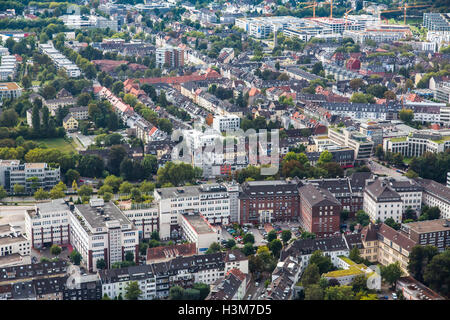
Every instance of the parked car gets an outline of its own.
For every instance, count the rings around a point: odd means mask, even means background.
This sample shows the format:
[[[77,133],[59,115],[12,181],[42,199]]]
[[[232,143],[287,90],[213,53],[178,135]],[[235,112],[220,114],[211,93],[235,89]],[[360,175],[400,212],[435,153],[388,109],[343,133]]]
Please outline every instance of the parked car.
[[[393,300],[397,300],[398,298],[397,294],[396,293],[392,293],[392,296]]]
[[[257,282],[255,282],[255,287],[258,287],[259,285],[259,283]]]

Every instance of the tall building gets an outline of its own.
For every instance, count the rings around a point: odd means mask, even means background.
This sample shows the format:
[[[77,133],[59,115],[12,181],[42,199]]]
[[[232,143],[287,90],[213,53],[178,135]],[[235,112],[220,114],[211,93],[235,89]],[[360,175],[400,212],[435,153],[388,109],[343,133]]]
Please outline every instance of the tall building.
[[[426,245],[431,245],[437,247],[440,252],[444,251],[446,248],[450,247],[450,221],[447,219],[437,219],[433,220],[429,220],[413,222],[401,225],[401,231],[418,244],[425,246]]]
[[[383,222],[389,218],[393,218],[398,223],[400,223],[402,219],[403,206],[403,202],[402,198],[389,183],[388,181],[381,179],[367,180],[364,192],[364,203],[363,207],[365,212],[369,215],[372,222],[380,221]]]
[[[307,231],[316,234],[318,238],[321,238],[331,236],[340,231],[340,215],[342,208],[341,204],[329,191],[310,184],[308,184],[299,188],[301,212],[301,226]]]
[[[139,259],[139,243],[138,230],[113,202],[104,203],[103,199],[91,199],[89,204],[71,206],[69,217],[70,221],[70,242],[82,256],[89,271],[92,272],[97,270],[97,260],[104,259],[107,268],[111,268],[114,263],[125,261],[125,256],[129,251],[133,254],[135,262],[138,263]]]
[[[184,50],[179,48],[167,46],[164,47],[156,49],[156,63],[158,67],[161,67],[166,66],[170,68],[174,68],[181,67],[184,65]]]

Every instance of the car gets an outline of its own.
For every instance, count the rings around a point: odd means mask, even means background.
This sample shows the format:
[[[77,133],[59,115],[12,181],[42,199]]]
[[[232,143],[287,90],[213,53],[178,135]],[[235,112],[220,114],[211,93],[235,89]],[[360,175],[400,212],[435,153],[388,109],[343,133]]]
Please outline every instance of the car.
[[[250,293],[247,298],[247,300],[250,300],[252,296]]]
[[[267,244],[269,242],[265,239],[261,240],[261,243]]]
[[[397,301],[398,297],[396,293],[392,293],[392,297],[395,301],[396,299]]]
[[[258,287],[259,285],[259,283],[257,282],[255,282],[255,287]]]

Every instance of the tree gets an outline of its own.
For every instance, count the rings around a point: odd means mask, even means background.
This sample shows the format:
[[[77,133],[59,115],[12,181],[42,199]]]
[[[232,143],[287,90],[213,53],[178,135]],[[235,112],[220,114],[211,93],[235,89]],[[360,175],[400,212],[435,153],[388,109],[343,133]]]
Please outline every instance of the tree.
[[[401,224],[396,222],[395,221],[392,217],[387,218],[384,222],[387,225],[396,230],[399,230],[401,226]]]
[[[403,109],[399,111],[399,116],[400,120],[404,121],[406,123],[411,123],[411,122],[414,118],[414,114],[413,110],[409,109],[407,109],[403,108]]]
[[[320,277],[319,268],[317,265],[313,263],[309,263],[304,272],[301,279],[301,283],[303,287],[307,287],[311,285],[316,284],[319,282]]]
[[[278,258],[282,248],[282,243],[279,239],[275,239],[270,242],[269,242],[268,246],[274,257]]]
[[[0,186],[0,200],[5,198],[6,196],[7,198],[7,193],[3,186]]]
[[[248,233],[243,236],[243,242],[244,244],[249,243],[254,244],[255,240],[254,236],[252,235],[254,234]]]
[[[125,299],[130,300],[138,300],[141,295],[142,295],[142,291],[140,290],[139,285],[137,281],[132,281],[128,283],[125,289],[126,291],[125,295]]]
[[[446,296],[449,296],[450,292],[450,249],[447,248],[445,251],[437,255],[435,255],[425,269],[424,275],[424,279],[425,283],[429,285],[433,289],[437,291]]]
[[[393,287],[398,279],[402,276],[403,273],[400,266],[399,262],[394,262],[396,263],[390,264],[387,266],[381,266],[381,277]]]
[[[104,181],[104,186],[106,185],[112,187],[112,194],[113,193],[118,192],[119,189],[121,184],[122,184],[123,180],[122,178],[114,176],[115,175],[109,175]],[[111,192],[111,191],[108,190],[108,192]]]
[[[356,91],[360,89],[364,86],[364,81],[362,79],[358,78],[350,80],[349,84],[352,90]]]
[[[112,90],[114,94],[118,95],[121,91],[123,91],[124,86],[122,81],[116,81],[112,86]]]
[[[80,173],[77,170],[73,169],[68,169],[65,175],[66,179],[66,181],[69,185],[73,183],[73,181],[77,182],[80,177]]]
[[[210,288],[208,284],[198,282],[194,284],[193,289],[195,289],[199,291],[200,292],[200,296],[199,300],[204,300],[208,295],[210,291]]]
[[[332,153],[327,150],[324,150],[320,155],[317,163],[320,165],[331,162],[333,157]]]
[[[50,253],[53,255],[58,256],[61,252],[62,251],[61,247],[55,244],[53,244],[50,249]]]
[[[96,263],[96,268],[99,269],[105,269],[106,267],[106,263],[104,259],[98,259]]]
[[[127,181],[125,181],[120,185],[119,192],[122,194],[128,194],[130,193],[132,188],[133,188],[133,185]]]
[[[8,109],[4,111],[3,112],[0,116],[0,125],[4,127],[15,127],[17,124],[19,119],[19,115],[17,113],[14,109]]]
[[[43,189],[44,188],[39,188],[34,194],[34,198],[37,200],[43,200],[48,199],[50,198],[50,194]]]
[[[226,248],[229,249],[233,248],[236,244],[235,240],[234,239],[231,239],[227,240],[227,241],[225,245]],[[251,244],[250,242],[250,246],[252,247]]]
[[[271,230],[267,235],[267,239],[268,243],[272,242],[273,240],[277,238],[277,234],[275,230]]]
[[[40,111],[37,104],[35,103],[32,109],[32,123],[33,131],[37,133],[41,132],[40,131],[40,126],[41,122],[40,117]],[[38,100],[37,98],[36,100]]]
[[[349,212],[350,213],[347,209],[343,209],[340,214],[340,221],[343,222],[347,220],[349,216]]]
[[[315,239],[316,235],[313,233],[309,233],[311,232],[303,231],[305,232],[302,232],[300,237],[302,238],[300,239]]]
[[[322,62],[318,62],[313,65],[311,73],[312,71],[312,73],[317,75],[321,72],[319,71],[323,71],[323,67]]]
[[[349,254],[349,259],[357,263],[361,263],[363,259],[361,258],[359,250],[357,246],[356,246],[352,248]]]
[[[84,196],[88,197],[93,194],[93,189],[87,185],[82,185],[78,190],[78,195],[82,197]]]
[[[359,275],[357,275],[353,280],[351,284],[352,286],[352,290],[355,294],[361,291],[365,292],[368,290],[367,283],[367,279],[365,275],[363,274]]]
[[[320,274],[326,273],[326,272],[330,271],[333,267],[333,265],[329,256],[324,256],[322,252],[323,251],[318,250],[313,252],[310,258],[309,262],[310,264],[314,264],[318,266]]]
[[[205,253],[208,254],[219,252],[221,249],[220,244],[216,242],[215,242],[211,243],[211,244],[208,249]]]
[[[57,185],[51,189],[49,194],[51,199],[58,199],[63,198],[65,197],[65,193],[61,187],[57,187],[59,186]]]
[[[247,256],[248,256],[255,253],[253,252],[255,251],[253,246],[252,243],[246,243],[242,249],[240,250]],[[226,247],[228,245],[228,241],[227,243]]]
[[[324,289],[319,286],[321,285],[317,284],[313,284],[306,287],[305,286],[304,292],[305,290],[305,300],[323,300],[324,296]]]
[[[424,282],[423,277],[426,266],[430,263],[433,257],[439,253],[437,248],[433,246],[429,245],[424,246],[420,245],[415,245],[412,249],[409,255],[408,267],[407,268],[409,273],[416,279],[421,282]]]
[[[362,210],[358,210],[356,214],[356,221],[363,226],[367,226],[370,222],[370,216]]]
[[[70,258],[72,262],[76,265],[80,265],[80,264],[82,257],[80,253],[76,250],[73,250],[70,255]]]
[[[109,192],[105,192],[102,197],[104,201],[104,202],[108,202],[112,199],[113,195],[113,194]]]
[[[169,299],[172,300],[182,300],[184,296],[184,293],[185,289],[179,286],[172,286],[169,291]]]
[[[324,300],[354,300],[355,296],[352,290],[352,286],[333,286],[325,289],[324,296]]]
[[[189,288],[189,289],[184,290],[183,299],[184,300],[200,300],[200,291],[196,289]]]
[[[24,194],[25,192],[25,188],[24,186],[19,184],[15,184],[13,190],[14,188],[14,194]],[[2,188],[4,187],[0,187],[0,198],[1,196],[1,188]]]
[[[129,251],[127,251],[125,255],[125,260],[131,262],[134,260],[134,256],[133,252]]]
[[[281,234],[281,238],[284,244],[287,244],[289,240],[290,240],[292,236],[292,232],[289,230],[283,230]]]

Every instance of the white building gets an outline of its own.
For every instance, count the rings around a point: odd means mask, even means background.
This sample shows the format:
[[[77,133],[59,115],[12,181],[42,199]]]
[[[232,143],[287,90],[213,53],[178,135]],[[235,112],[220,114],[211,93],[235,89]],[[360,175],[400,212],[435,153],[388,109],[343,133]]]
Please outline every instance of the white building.
[[[139,243],[138,230],[113,202],[104,203],[103,199],[91,199],[89,204],[83,205],[75,205],[69,214],[70,222],[70,242],[82,256],[90,273],[97,270],[97,261],[103,259],[109,269],[114,263],[124,261],[127,252],[131,252],[138,263],[139,251]]]
[[[423,187],[422,202],[426,205],[430,207],[438,207],[441,212],[441,218],[446,219],[450,219],[450,188],[446,186],[436,182],[432,180],[418,178],[414,179]]]
[[[138,230],[139,238],[149,239],[153,231],[158,231],[158,221],[159,217],[158,210],[158,206],[151,204],[131,204],[127,206],[119,205],[119,207],[125,216],[135,225]]]
[[[11,266],[18,264],[26,264],[30,259],[30,241],[23,235],[12,226],[8,224],[0,225],[0,267],[4,267]]]
[[[202,253],[208,250],[209,246],[214,242],[219,243],[221,238],[220,233],[220,228],[216,228],[211,225],[203,216],[197,212],[190,211],[192,212],[186,211],[188,212],[181,213],[181,226],[181,233],[183,238],[188,241],[196,244],[197,252]]]
[[[233,131],[240,128],[240,119],[238,116],[234,115],[228,115],[224,116],[214,116],[213,123],[213,129],[220,132]]]
[[[35,204],[35,209],[27,210],[25,214],[25,228],[26,236],[30,239],[32,248],[37,248],[48,247],[54,244],[68,244],[70,241],[69,235],[70,225],[69,216],[70,212],[69,208],[63,199],[57,199],[50,202]]]
[[[20,97],[22,95],[22,91],[23,89],[15,82],[2,82],[4,83],[0,83],[0,101],[6,98],[7,99],[12,98],[12,99]]]
[[[364,191],[363,210],[369,215],[372,222],[380,221],[383,222],[389,218],[393,218],[398,223],[402,222],[403,201],[400,195],[389,185],[387,181],[380,179],[376,179],[371,181],[366,181],[366,185]]]
[[[72,62],[63,55],[56,49],[54,48],[53,44],[51,42],[44,44],[39,44],[39,49],[41,53],[48,55],[57,68],[58,69],[64,69],[68,76],[75,78],[81,76],[81,71],[76,64]]]
[[[225,185],[219,184],[204,184],[199,186],[192,186],[165,188],[155,189],[154,194],[155,203],[158,203],[159,217],[159,230],[161,239],[169,239],[176,231],[181,223],[181,213],[188,211],[197,211],[203,215],[211,224],[228,224],[230,217],[230,195]]]

